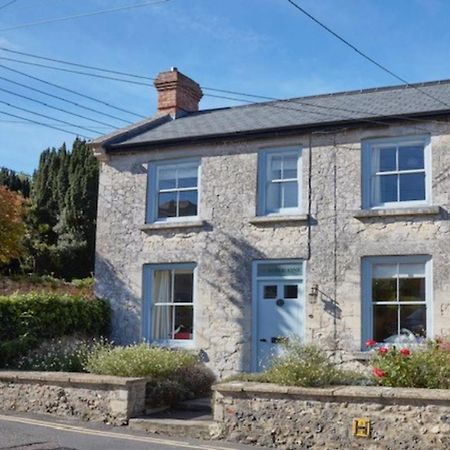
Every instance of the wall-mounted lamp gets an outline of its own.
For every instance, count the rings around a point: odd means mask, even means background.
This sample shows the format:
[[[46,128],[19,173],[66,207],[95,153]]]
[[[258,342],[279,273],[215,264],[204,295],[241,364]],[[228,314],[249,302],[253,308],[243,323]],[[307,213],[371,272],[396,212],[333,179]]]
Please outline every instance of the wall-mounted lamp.
[[[317,301],[319,290],[318,284],[313,284],[309,293],[309,300],[311,304],[315,304]]]

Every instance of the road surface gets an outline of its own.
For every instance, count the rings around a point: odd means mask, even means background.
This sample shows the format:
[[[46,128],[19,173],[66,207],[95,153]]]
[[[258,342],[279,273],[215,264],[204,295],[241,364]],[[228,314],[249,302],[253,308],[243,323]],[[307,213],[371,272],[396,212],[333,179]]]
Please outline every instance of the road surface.
[[[254,450],[258,447],[226,443],[219,441],[197,441],[189,439],[184,440],[161,436],[150,435],[130,430],[126,427],[114,427],[105,425],[68,420],[51,418],[41,415],[0,413],[0,450],[121,450],[166,450],[170,449],[197,450],[227,450],[232,449],[247,450]]]

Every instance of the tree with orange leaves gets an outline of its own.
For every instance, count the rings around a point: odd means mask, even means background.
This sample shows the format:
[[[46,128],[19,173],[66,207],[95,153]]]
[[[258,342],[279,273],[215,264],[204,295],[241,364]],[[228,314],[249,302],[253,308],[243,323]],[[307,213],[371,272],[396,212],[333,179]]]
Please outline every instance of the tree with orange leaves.
[[[22,254],[22,242],[25,232],[25,226],[23,221],[24,211],[24,198],[19,194],[13,192],[4,186],[0,186],[0,265],[9,263],[12,259],[17,258]]]

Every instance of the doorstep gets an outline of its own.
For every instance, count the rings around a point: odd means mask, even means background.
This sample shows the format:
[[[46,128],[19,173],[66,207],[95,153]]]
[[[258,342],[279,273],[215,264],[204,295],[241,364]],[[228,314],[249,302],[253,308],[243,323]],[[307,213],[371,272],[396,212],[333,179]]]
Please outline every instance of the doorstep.
[[[149,433],[162,434],[174,437],[186,437],[200,439],[209,439],[216,434],[212,413],[211,398],[200,398],[181,402],[173,409],[147,410],[147,416],[129,419],[129,428],[133,430],[143,431]]]
[[[128,425],[130,429],[149,433],[160,434],[175,437],[185,437],[199,439],[210,439],[214,433],[214,421],[211,413],[204,411],[176,410],[168,410],[143,417],[130,419]]]

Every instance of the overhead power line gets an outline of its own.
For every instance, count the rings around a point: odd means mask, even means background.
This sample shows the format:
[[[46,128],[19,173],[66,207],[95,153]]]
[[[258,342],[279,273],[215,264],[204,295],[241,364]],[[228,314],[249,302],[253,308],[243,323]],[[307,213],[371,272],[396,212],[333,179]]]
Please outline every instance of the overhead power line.
[[[22,120],[3,119],[0,119],[0,123],[11,124],[31,125],[33,124],[28,121]],[[48,122],[42,125],[55,125],[59,124],[57,122],[53,123],[52,122]],[[111,127],[101,126],[96,126],[96,128],[109,128]],[[89,126],[89,124],[78,124],[77,127],[78,125],[82,126],[87,125]]]
[[[39,93],[59,100],[68,103],[95,113],[101,115],[130,124],[132,124],[132,122],[126,120],[121,118],[101,111],[87,106],[50,93],[27,85],[22,83],[17,82],[8,78],[0,76],[0,79],[7,82]]]
[[[365,53],[326,25],[303,8],[299,5],[293,0],[287,0],[292,6],[305,15],[329,33],[342,42],[357,53],[362,57],[370,62],[382,70],[398,80],[402,83],[408,86],[413,88],[430,98],[450,108],[450,105],[442,101],[438,98],[424,91],[418,87],[409,83],[408,81],[395,73]]]
[[[46,57],[30,53],[9,49],[4,47],[0,47],[0,50],[11,53],[34,58],[47,61],[54,62],[87,69],[95,70],[103,72],[135,78],[148,80],[153,82],[155,79],[154,77],[144,76],[115,70],[103,68],[96,66],[87,65],[54,58]]]
[[[139,8],[157,4],[165,3],[171,0],[154,0],[142,3],[107,9],[99,10],[73,15],[49,19],[26,23],[21,24],[1,29],[0,28],[0,32],[11,31],[13,30],[26,28],[40,25],[64,21],[86,17],[94,16],[109,13]]]
[[[14,96],[19,97],[24,99],[44,106],[48,108],[56,110],[63,113],[75,116],[101,125],[105,125],[111,128],[117,128],[116,126],[85,116],[54,106],[33,98],[5,89],[0,87],[0,91],[7,93]]]
[[[0,10],[1,10],[7,7],[8,6],[13,4],[17,2],[17,0],[11,0],[9,1],[4,4],[0,6]]]
[[[145,115],[138,114],[123,108],[115,106],[109,103],[99,99],[65,87],[34,76],[10,67],[4,65],[0,65],[0,67],[11,72],[19,74],[23,76],[45,84],[62,90],[79,96],[90,100],[104,105],[116,110],[141,118],[145,118]]]
[[[22,120],[39,125],[56,130],[72,135],[78,136],[88,140],[91,139],[90,137],[83,135],[79,133],[72,132],[61,128],[50,125],[21,116],[0,110],[0,114],[3,114],[7,116]]]
[[[92,129],[87,127],[79,126],[70,122],[65,121],[54,117],[43,114],[14,105],[2,100],[0,100],[0,104],[1,103],[15,109],[35,115],[67,125],[73,127],[81,129],[84,129],[85,131],[89,131],[95,134],[100,132],[98,130]]]
[[[347,113],[373,115],[373,112],[346,108],[307,102],[300,99],[282,99],[274,97],[260,95],[237,91],[216,88],[205,86],[201,86],[202,90],[227,94],[236,95],[266,101],[274,101],[286,103],[297,104],[302,106],[312,107],[316,109],[326,110],[341,111]],[[48,61],[80,67],[103,72],[152,81],[156,79],[151,77],[108,69],[84,64],[80,64],[64,60],[46,57],[30,53],[21,52],[3,47],[0,47],[0,50]],[[37,65],[44,68],[67,71],[83,75],[104,78],[100,75],[77,71],[41,64],[34,63],[22,60],[15,60],[11,58],[10,60],[14,62],[18,62],[26,64]],[[232,98],[228,96],[216,95],[205,93],[204,95],[209,97],[226,99],[231,101],[242,102],[250,104],[255,103],[239,98]],[[139,82],[113,77],[105,77],[105,78],[127,83],[148,86],[148,84],[143,82]],[[303,110],[277,105],[276,108],[289,109],[299,111]],[[418,119],[411,118],[404,120],[418,121]],[[309,112],[320,115],[317,111],[314,112],[309,110]],[[325,116],[330,114],[321,114]]]

